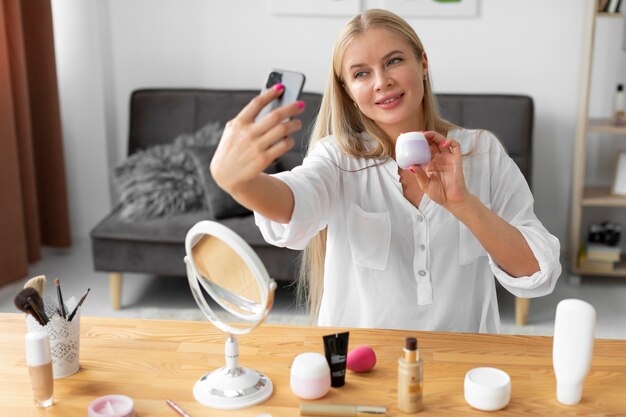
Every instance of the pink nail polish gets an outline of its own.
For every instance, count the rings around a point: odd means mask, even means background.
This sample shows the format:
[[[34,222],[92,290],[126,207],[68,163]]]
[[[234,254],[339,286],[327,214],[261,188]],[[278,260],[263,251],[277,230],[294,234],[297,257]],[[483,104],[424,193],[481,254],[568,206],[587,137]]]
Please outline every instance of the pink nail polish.
[[[302,110],[303,109],[306,107],[306,103],[303,101],[298,101],[297,104],[298,108]]]
[[[415,174],[415,169],[411,166],[407,169],[410,171]]]
[[[449,143],[447,142],[449,141],[445,140],[438,145],[440,146],[438,147],[443,148]]]
[[[284,89],[284,85],[281,83],[279,83],[275,85],[274,84],[273,89],[276,91],[282,91]]]

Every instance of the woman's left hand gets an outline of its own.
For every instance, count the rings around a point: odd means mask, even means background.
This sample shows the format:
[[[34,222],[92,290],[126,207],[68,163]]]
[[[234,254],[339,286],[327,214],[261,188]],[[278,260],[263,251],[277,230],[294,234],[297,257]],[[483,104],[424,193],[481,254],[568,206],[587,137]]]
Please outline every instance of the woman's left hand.
[[[434,201],[440,205],[447,208],[458,205],[463,204],[470,195],[466,187],[462,168],[461,149],[460,144],[455,140],[447,138],[435,131],[425,131],[424,135],[431,145],[432,152],[431,161],[427,164],[422,166],[414,165],[408,168],[415,175],[422,191],[426,194]]]

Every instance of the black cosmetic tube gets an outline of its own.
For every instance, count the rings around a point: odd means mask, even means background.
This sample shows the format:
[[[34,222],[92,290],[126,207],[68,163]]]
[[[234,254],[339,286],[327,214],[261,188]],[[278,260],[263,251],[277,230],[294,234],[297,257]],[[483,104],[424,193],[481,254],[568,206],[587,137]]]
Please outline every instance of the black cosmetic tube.
[[[349,332],[346,332],[323,336],[325,355],[331,371],[331,387],[340,387],[345,384],[346,362],[348,350]]]

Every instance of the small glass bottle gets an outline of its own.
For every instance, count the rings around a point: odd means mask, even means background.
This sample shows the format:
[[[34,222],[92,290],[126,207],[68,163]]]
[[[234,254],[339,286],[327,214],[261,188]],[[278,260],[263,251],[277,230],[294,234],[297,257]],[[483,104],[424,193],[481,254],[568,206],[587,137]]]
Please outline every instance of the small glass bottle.
[[[417,345],[417,338],[410,337],[405,339],[404,356],[399,359],[398,364],[398,388],[397,401],[398,409],[405,413],[416,413],[422,410],[423,369],[423,363],[419,356],[419,351]]]
[[[614,97],[614,107],[613,124],[616,126],[622,126],[626,125],[625,105],[625,101],[623,88],[623,84],[618,84]]]
[[[50,407],[53,403],[53,377],[49,337],[46,332],[28,332],[25,337],[26,347],[26,363],[29,369],[35,405],[41,408],[45,408]]]

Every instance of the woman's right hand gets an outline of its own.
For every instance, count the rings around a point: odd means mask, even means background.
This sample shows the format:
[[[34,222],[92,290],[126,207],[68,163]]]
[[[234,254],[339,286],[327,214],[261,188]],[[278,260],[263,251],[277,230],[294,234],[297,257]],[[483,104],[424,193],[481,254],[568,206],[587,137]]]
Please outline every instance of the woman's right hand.
[[[303,112],[305,105],[304,101],[300,101],[275,109],[259,121],[254,120],[265,106],[282,94],[285,87],[281,84],[277,84],[251,100],[236,117],[227,123],[220,141],[210,165],[211,174],[219,186],[230,194],[235,194],[242,190],[256,178],[275,160],[294,146],[295,141],[290,135],[302,128],[302,122],[297,119],[285,120]]]

